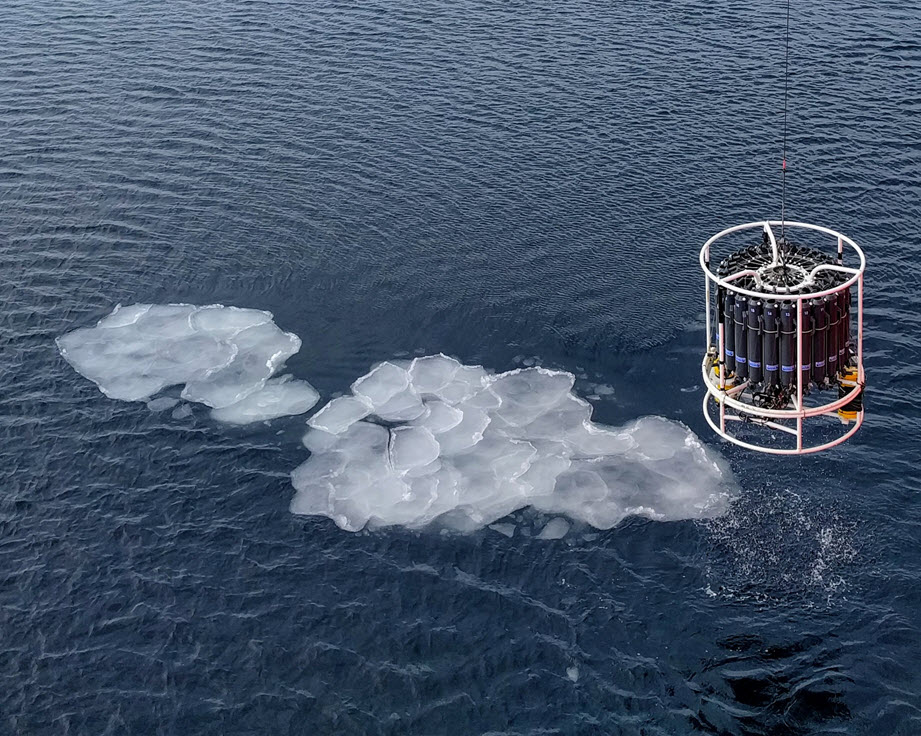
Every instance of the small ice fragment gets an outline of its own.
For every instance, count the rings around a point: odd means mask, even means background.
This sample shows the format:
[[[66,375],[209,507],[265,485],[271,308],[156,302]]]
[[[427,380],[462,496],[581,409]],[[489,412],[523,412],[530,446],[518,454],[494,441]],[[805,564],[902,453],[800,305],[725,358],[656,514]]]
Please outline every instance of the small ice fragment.
[[[426,427],[435,435],[449,430],[458,425],[464,416],[462,411],[439,400],[433,399],[425,402],[428,413],[413,420],[414,426]]]
[[[371,410],[368,404],[352,396],[344,396],[332,400],[311,418],[307,422],[308,426],[333,434],[339,434],[345,431],[353,424],[369,415]]]
[[[490,390],[501,400],[501,404],[495,411],[495,415],[510,425],[520,427],[533,421],[568,397],[575,379],[571,374],[546,370],[541,368],[527,368],[508,372],[495,377],[490,386]]]
[[[427,411],[420,397],[412,388],[407,388],[392,397],[386,402],[374,410],[374,414],[384,421],[391,422],[410,421],[421,417]]]
[[[301,343],[298,337],[290,333],[284,333],[272,323],[263,323],[245,329],[233,336],[233,342],[237,352],[227,364],[208,372],[200,378],[188,382],[182,393],[184,399],[203,403],[214,408],[227,407],[240,401],[263,387],[268,379],[288,358],[299,350]]]
[[[471,447],[480,441],[486,428],[490,422],[490,416],[480,409],[468,408],[463,411],[462,420],[454,427],[440,434],[438,439],[443,454],[448,455],[456,453]]]
[[[356,397],[364,400],[373,410],[384,405],[393,397],[408,387],[409,383],[409,375],[407,371],[391,363],[386,361],[378,365],[367,374],[355,381],[352,385],[352,390]]]
[[[481,389],[470,397],[465,399],[463,403],[466,405],[485,410],[494,409],[500,406],[503,401],[488,387]]]
[[[118,303],[111,314],[101,320],[97,324],[97,328],[113,328],[124,327],[135,324],[139,319],[151,309],[152,305],[146,304],[136,304],[125,307]]]
[[[181,420],[186,418],[192,415],[192,410],[190,404],[181,404],[174,409],[171,415],[173,419]]]
[[[508,523],[496,523],[489,525],[489,528],[509,538],[513,537],[515,530],[515,525]]]
[[[439,458],[430,463],[412,468],[405,473],[405,478],[421,478],[425,476],[430,476],[436,474],[444,466]]]
[[[683,387],[679,390],[683,393],[690,393],[698,391],[700,387],[699,384],[695,384],[689,387]]]
[[[575,666],[571,666],[566,669],[566,674],[568,679],[574,683],[578,682],[580,674],[579,669]]]
[[[458,361],[442,354],[417,358],[412,361],[409,371],[413,388],[420,394],[435,393],[450,382],[461,365]]]
[[[307,449],[312,453],[321,453],[329,451],[336,447],[340,439],[338,435],[330,433],[318,428],[312,428],[302,436],[302,442]]]
[[[146,335],[160,335],[173,337],[191,333],[192,329],[188,323],[190,315],[198,308],[193,305],[183,304],[151,305],[143,304],[138,304],[125,307],[118,305],[111,314],[98,322],[97,327],[107,329],[128,327],[135,326]]]
[[[267,323],[272,322],[272,313],[264,311],[217,305],[211,305],[195,310],[190,316],[190,323],[196,330],[224,338],[231,338],[247,328]]]
[[[539,448],[537,457],[532,460],[530,466],[526,472],[519,476],[519,480],[530,488],[529,494],[532,504],[537,503],[540,497],[550,495],[554,489],[557,477],[571,467],[571,458],[566,454],[552,454],[551,448]],[[565,449],[560,445],[558,452],[565,453]]]
[[[569,432],[565,436],[565,440],[578,457],[593,457],[622,454],[636,446],[635,438],[628,432],[610,430],[590,422],[586,422],[582,427]]]
[[[439,457],[440,448],[432,433],[424,427],[397,427],[392,430],[389,449],[390,459],[393,469],[398,473],[404,473],[414,468],[426,466],[435,461]]]
[[[568,532],[570,528],[570,523],[562,518],[558,517],[553,519],[545,525],[541,532],[536,537],[537,539],[552,540],[563,538]]]
[[[290,509],[291,513],[303,515],[319,515],[330,516],[333,512],[333,504],[330,500],[334,490],[333,483],[322,479],[300,481],[293,472],[292,477],[292,483],[298,490],[291,502]],[[300,474],[307,477],[309,471]],[[295,472],[296,473],[305,465],[301,465]]]
[[[308,482],[319,480],[330,480],[339,476],[346,469],[347,459],[343,452],[335,451],[313,456],[307,461],[296,468],[292,473],[292,477],[295,483]]]
[[[146,405],[148,409],[153,412],[160,412],[174,407],[179,403],[178,399],[171,397],[161,397],[148,401]]]
[[[595,395],[601,397],[609,397],[614,395],[615,391],[613,387],[608,384],[589,382],[585,384],[585,389],[591,391]]]
[[[570,442],[584,433],[590,421],[592,410],[591,404],[571,394],[551,409],[546,411],[531,423],[522,429],[521,433],[531,438],[563,442]]]
[[[461,402],[479,392],[485,384],[488,373],[480,366],[461,366],[454,374],[453,380],[440,389],[435,395],[443,401],[453,405]]]
[[[216,420],[232,424],[243,424],[305,413],[317,403],[319,395],[311,385],[304,381],[292,380],[288,377],[269,380],[262,389],[250,394],[240,401],[227,407],[213,409],[211,414]]]

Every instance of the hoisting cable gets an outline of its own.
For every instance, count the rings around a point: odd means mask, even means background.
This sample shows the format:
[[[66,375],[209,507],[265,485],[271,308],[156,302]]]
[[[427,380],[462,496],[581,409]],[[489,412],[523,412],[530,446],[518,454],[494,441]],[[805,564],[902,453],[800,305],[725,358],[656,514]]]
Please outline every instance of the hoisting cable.
[[[783,137],[782,142],[782,191],[781,214],[781,245],[778,249],[783,283],[789,294],[788,270],[784,252],[787,245],[785,234],[785,192],[786,156],[789,73],[789,50],[790,28],[790,0],[787,0],[785,45],[784,97]]]
[[[789,67],[790,12],[790,0],[787,0],[786,27],[785,54],[784,105],[782,160],[782,220],[781,218],[782,237],[785,237],[785,186],[786,164],[787,127],[788,107]]]

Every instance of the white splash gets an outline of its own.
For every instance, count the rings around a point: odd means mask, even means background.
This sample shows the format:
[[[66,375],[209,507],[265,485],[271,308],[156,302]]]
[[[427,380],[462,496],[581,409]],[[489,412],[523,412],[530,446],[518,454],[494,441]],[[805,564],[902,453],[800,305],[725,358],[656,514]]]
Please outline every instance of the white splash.
[[[723,512],[735,484],[724,461],[710,451],[683,425],[658,417],[646,417],[617,428],[591,422],[592,406],[572,393],[574,375],[532,366],[493,376],[480,366],[464,365],[442,354],[405,361],[383,362],[352,385],[352,395],[335,399],[310,419],[304,443],[313,455],[291,474],[296,493],[291,505],[292,513],[327,516],[346,531],[395,524],[417,529],[436,521],[455,530],[474,530],[491,524],[527,505],[547,514],[560,514],[605,530],[632,514],[663,520],[709,517]],[[540,538],[553,539],[564,536],[570,525],[561,519],[549,522]]]
[[[306,412],[316,404],[320,396],[308,383],[284,377],[271,379],[287,359],[300,349],[301,341],[296,335],[284,332],[275,325],[271,312],[218,305],[200,306],[181,304],[158,305],[137,304],[126,307],[119,306],[94,327],[77,329],[57,339],[56,343],[63,357],[81,374],[95,383],[107,397],[128,401],[146,401],[166,387],[183,384],[182,399],[211,406],[214,418],[228,423],[239,424]],[[173,405],[174,400],[164,397],[149,402],[150,410],[159,411]]]

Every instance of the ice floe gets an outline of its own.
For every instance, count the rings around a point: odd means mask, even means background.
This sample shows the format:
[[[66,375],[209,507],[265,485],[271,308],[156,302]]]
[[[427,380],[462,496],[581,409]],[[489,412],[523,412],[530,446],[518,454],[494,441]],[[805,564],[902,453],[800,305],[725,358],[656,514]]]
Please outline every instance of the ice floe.
[[[557,517],[548,522],[537,536],[536,539],[546,539],[548,540],[559,539],[565,536],[569,530],[571,525],[567,520]]]
[[[301,347],[301,339],[276,327],[271,312],[218,305],[201,306],[137,304],[125,307],[119,306],[94,327],[77,329],[56,340],[62,356],[81,374],[95,383],[107,397],[129,401],[146,401],[167,387],[182,385],[182,399],[211,406],[215,419],[237,425],[307,412],[320,398],[308,382],[273,376]],[[175,399],[163,397],[148,402],[151,411],[159,411],[175,405]]]
[[[514,535],[515,526],[502,519],[530,507],[542,522],[520,534],[544,540],[561,539],[575,523],[607,530],[631,514],[666,520],[710,517],[722,513],[735,486],[730,471],[718,454],[706,448],[686,426],[660,417],[645,417],[616,428],[592,422],[592,406],[574,392],[575,378],[571,373],[540,368],[533,359],[521,359],[525,366],[499,375],[441,354],[380,363],[352,384],[350,395],[334,398],[308,420],[309,429],[302,440],[312,455],[292,473],[294,514],[325,515],[346,531],[393,525],[417,528],[433,525],[465,532],[489,526],[500,534]],[[301,347],[300,338],[277,327],[270,312],[217,305],[139,304],[117,308],[95,326],[75,330],[56,340],[62,356],[107,396],[125,401],[144,401],[152,412],[169,412],[176,421],[192,416],[191,402],[207,405],[216,420],[237,425],[308,412],[320,397],[308,382],[276,374]],[[613,389],[592,383],[592,395],[613,395]],[[172,386],[182,389],[156,395]]]
[[[327,516],[345,530],[394,525],[418,528],[434,523],[462,531],[488,526],[504,534],[510,531],[497,521],[526,506],[606,530],[633,514],[664,520],[710,517],[723,512],[735,484],[727,465],[684,425],[658,417],[646,417],[617,428],[591,422],[592,406],[573,393],[574,375],[531,366],[496,375],[440,354],[407,361],[385,361],[352,384],[352,395],[334,399],[311,419],[303,442],[313,454],[291,474],[296,493],[291,504],[292,513]],[[537,538],[558,539],[567,533],[571,522],[557,517],[549,521]]]

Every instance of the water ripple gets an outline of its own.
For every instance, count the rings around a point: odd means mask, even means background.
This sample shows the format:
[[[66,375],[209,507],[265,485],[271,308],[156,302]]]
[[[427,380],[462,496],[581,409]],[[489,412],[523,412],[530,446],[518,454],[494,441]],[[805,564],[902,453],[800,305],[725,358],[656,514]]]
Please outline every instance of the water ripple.
[[[869,420],[856,440],[824,456],[778,465],[726,447],[746,494],[720,525],[627,521],[604,534],[581,530],[555,542],[483,532],[476,535],[341,534],[327,521],[290,518],[288,470],[303,461],[299,423],[221,430],[201,411],[179,419],[107,400],[69,370],[52,340],[127,303],[224,303],[269,310],[306,345],[289,366],[329,398],[379,358],[444,352],[506,371],[520,354],[614,387],[616,399],[595,408],[600,421],[618,424],[649,412],[685,421],[703,437],[697,394],[674,390],[699,383],[700,291],[695,250],[712,231],[779,212],[783,4],[683,0],[665,5],[591,2],[288,2],[8,0],[0,10],[5,42],[0,62],[0,484],[0,731],[14,733],[651,733],[915,733],[921,731],[918,675],[921,506],[918,501],[918,291],[921,16],[908,4],[794,4],[787,215],[845,230],[867,249]]]

